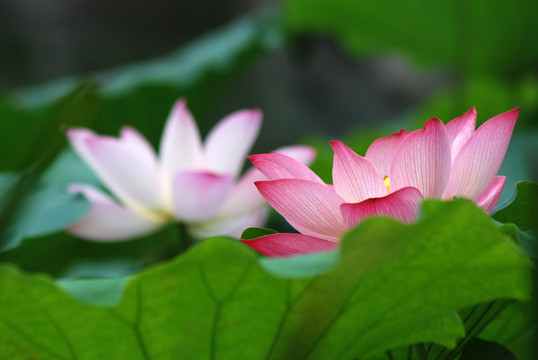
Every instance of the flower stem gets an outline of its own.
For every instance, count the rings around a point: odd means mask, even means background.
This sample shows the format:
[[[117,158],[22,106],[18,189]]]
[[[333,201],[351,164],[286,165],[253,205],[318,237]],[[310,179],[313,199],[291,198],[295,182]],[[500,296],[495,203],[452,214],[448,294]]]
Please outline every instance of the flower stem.
[[[185,224],[180,222],[179,224],[178,222],[178,233],[179,237],[178,241],[179,245],[179,253],[181,253],[185,251],[189,248],[195,243],[195,239],[188,233],[187,228]]]
[[[427,358],[426,350],[424,344],[425,343],[414,344],[414,348],[417,360],[426,360]]]

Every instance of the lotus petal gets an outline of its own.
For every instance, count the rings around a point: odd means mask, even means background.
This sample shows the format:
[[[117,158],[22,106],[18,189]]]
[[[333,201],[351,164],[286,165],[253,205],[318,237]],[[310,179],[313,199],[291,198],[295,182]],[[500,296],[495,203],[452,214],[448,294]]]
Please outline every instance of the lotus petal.
[[[69,186],[68,191],[72,193],[80,193],[91,202],[91,207],[88,213],[80,220],[76,223],[70,226],[67,230],[70,234],[97,241],[115,241],[126,240],[153,232],[163,226],[167,222],[155,218],[151,218],[141,215],[119,205],[107,195],[98,189],[82,184],[73,184]]]
[[[218,212],[233,186],[233,177],[230,173],[222,175],[209,172],[199,171],[181,172],[174,177],[173,184],[173,210],[175,215],[180,221],[189,222],[198,222],[210,219]]]
[[[239,172],[247,154],[258,134],[261,124],[262,113],[258,110],[242,110],[229,115],[213,128],[206,140],[205,146],[206,164],[207,168],[216,173],[229,173],[236,176]]]
[[[120,139],[104,136],[99,136],[88,130],[82,129],[71,129],[67,132],[68,138],[74,149],[97,174],[104,184],[127,206],[136,210],[161,211],[165,206],[165,201],[162,194],[155,156],[152,147],[133,128],[123,128]]]
[[[280,213],[295,229],[304,234],[330,240],[334,240],[338,239],[342,232],[346,229],[339,208],[343,201],[336,193],[333,187],[304,180],[296,179],[281,179],[279,180],[256,182],[256,186],[262,195],[276,211]]]
[[[444,125],[440,120],[435,118],[429,120],[425,125],[424,129],[418,130],[409,134],[402,140],[395,153],[391,169],[390,182],[391,191],[395,191],[405,187],[414,187],[418,189],[425,198],[441,197],[443,193],[449,178],[451,165],[450,144]]]
[[[249,240],[241,240],[242,243],[250,247],[260,253],[268,257],[283,257],[306,254],[325,252],[337,249],[339,243],[332,241],[326,240],[315,237],[300,234],[288,233],[284,233],[280,234],[272,234]]]
[[[477,113],[474,107],[463,115],[450,121],[445,127],[449,141],[451,145],[451,161],[453,162],[457,155],[461,149],[471,137],[475,130],[476,124]]]
[[[365,158],[369,160],[372,165],[376,168],[381,176],[390,176],[390,171],[395,151],[401,142],[410,132],[402,129],[398,132],[392,134],[386,137],[379,138],[372,143],[365,154]]]
[[[443,198],[451,198],[455,196],[470,198],[475,201],[484,193],[493,181],[498,172],[504,158],[517,117],[519,113],[519,108],[517,108],[494,117],[486,122],[478,128],[468,141],[461,149],[452,165],[450,176]]]
[[[419,204],[423,197],[418,189],[410,187],[406,187],[401,189],[386,196],[378,198],[371,198],[361,202],[353,204],[347,203],[342,204],[340,208],[342,213],[345,224],[349,227],[353,227],[367,217],[376,216],[384,216],[391,217],[403,222],[410,223],[416,221],[419,211]]]
[[[195,122],[191,114],[186,107],[186,102],[180,98],[175,104],[167,120],[160,145],[160,165],[167,182],[167,187],[171,187],[172,180],[175,174],[182,170],[194,170],[201,169],[203,157],[203,153],[200,135]]]
[[[372,197],[380,197],[388,194],[383,178],[371,163],[365,158],[358,155],[340,141],[331,141],[330,143],[334,151],[333,174],[334,187],[337,193],[347,202],[359,202]]]
[[[506,176],[496,176],[493,181],[489,188],[482,194],[476,202],[478,206],[485,210],[486,212],[491,213],[495,207],[498,202],[505,185],[506,180]]]

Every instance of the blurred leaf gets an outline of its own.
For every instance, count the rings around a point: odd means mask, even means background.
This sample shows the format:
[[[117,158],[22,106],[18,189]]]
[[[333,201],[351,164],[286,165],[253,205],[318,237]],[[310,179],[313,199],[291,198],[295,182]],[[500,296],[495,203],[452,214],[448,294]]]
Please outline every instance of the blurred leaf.
[[[9,156],[0,157],[0,170],[19,171],[27,170],[29,166],[40,165],[42,170],[50,163],[65,144],[65,139],[62,132],[65,128],[71,126],[75,123],[85,125],[91,122],[95,113],[96,100],[94,88],[87,84],[81,84],[68,90],[62,98],[40,109],[28,111],[13,103],[0,98],[0,117],[2,121],[0,127],[0,152]]]
[[[171,359],[181,354],[182,359],[218,358],[223,359],[328,359],[332,358],[349,359],[381,353],[392,347],[426,341],[452,346],[463,333],[462,325],[454,310],[500,297],[529,299],[529,262],[496,228],[485,213],[466,200],[452,202],[430,201],[424,203],[424,218],[416,225],[405,225],[386,218],[371,218],[344,236],[340,263],[328,274],[302,279],[287,279],[273,276],[261,267],[252,251],[233,239],[214,238],[206,240],[173,261],[143,272],[130,281],[119,306],[104,309],[81,304],[63,293],[46,277],[23,275],[9,266],[0,267],[0,307],[8,310],[0,312],[0,343],[8,345],[0,348],[0,357],[56,359],[69,358],[91,359],[116,358],[142,359],[146,358]]]
[[[61,130],[75,126],[91,127],[96,133],[116,135],[122,125],[131,125],[141,132],[155,147],[161,135],[162,127],[175,100],[182,95],[189,100],[189,108],[196,116],[202,132],[207,131],[219,118],[207,118],[211,108],[210,104],[225,91],[227,83],[235,79],[234,75],[243,69],[256,57],[281,45],[283,41],[278,14],[268,11],[243,18],[196,40],[169,56],[92,75],[86,78],[91,84],[81,83],[79,78],[64,79],[11,94],[11,98],[0,98],[0,151],[11,156],[0,158],[0,170],[21,171],[33,163],[56,142],[63,146],[65,139]]]
[[[131,91],[142,85],[173,86],[183,88],[190,87],[201,81],[210,72],[223,74],[233,71],[237,64],[252,52],[259,52],[272,50],[283,43],[278,14],[271,11],[266,11],[258,14],[246,16],[195,40],[172,53],[163,57],[102,72],[93,74],[89,77],[99,84],[101,93],[107,97]],[[20,102],[26,106],[42,106],[51,102],[69,92],[78,82],[79,78],[66,78],[57,81],[28,89],[19,93],[17,97]]]
[[[24,198],[11,217],[11,223],[0,232],[1,236],[0,251],[5,251],[20,245],[22,239],[43,236],[56,232],[61,231],[81,218],[89,209],[90,205],[88,201],[80,195],[68,193],[63,187],[39,186]]]
[[[95,173],[70,149],[66,148],[55,160],[51,165],[44,173],[40,180],[44,183],[59,186],[66,186],[73,183],[83,183],[99,187],[101,182]]]
[[[458,82],[440,90],[434,93],[426,103],[420,106],[414,118],[414,127],[421,127],[428,118],[435,117],[439,118],[447,122],[461,115],[472,107],[476,107],[478,113],[477,126],[498,114],[503,113],[516,107],[521,108],[516,127],[516,131],[522,128],[536,127],[536,117],[538,113],[538,82],[533,74],[515,81],[506,81],[492,77],[466,76]]]
[[[536,228],[538,224],[537,223],[536,215],[538,212],[538,185],[530,181],[521,181],[516,184],[516,194],[514,199],[510,203],[493,214],[494,219],[502,223],[512,223],[518,226],[520,230],[525,231]]]
[[[286,23],[291,30],[297,32],[324,32],[336,36],[349,51],[358,56],[380,53],[401,53],[419,63],[427,65],[439,65],[474,74],[492,73],[506,76],[533,71],[538,58],[538,48],[529,45],[534,42],[534,34],[538,33],[538,25],[534,16],[538,11],[538,3],[524,0],[509,2],[495,0],[487,2],[441,1],[433,2],[422,0],[399,2],[388,1],[344,0],[325,1],[321,0],[287,0],[285,4]]]
[[[257,238],[263,236],[278,233],[276,230],[254,227],[249,227],[243,231],[240,238],[243,239],[248,240]]]
[[[170,258],[180,252],[180,237],[176,226],[168,226],[162,230],[149,236],[122,242],[95,242],[77,238],[65,233],[57,233],[50,236],[33,239],[24,239],[18,247],[0,254],[0,262],[9,262],[15,264],[24,271],[45,273],[57,278],[68,278],[109,277],[129,275],[147,266]]]
[[[533,360],[533,351],[536,344],[534,343],[536,331],[538,330],[533,314],[535,310],[533,302],[514,302],[502,312],[498,318],[494,321],[480,334],[480,338],[489,341],[496,342],[506,347],[517,355],[520,360],[526,359]]]
[[[19,175],[10,173],[0,173],[0,203],[4,203],[4,198],[12,189],[16,184],[19,179]]]
[[[523,232],[514,224],[509,223],[500,225],[499,228],[502,232],[510,237],[514,242],[518,243],[524,253],[531,258],[538,259],[538,237],[536,236],[536,232],[531,231],[527,232]]]

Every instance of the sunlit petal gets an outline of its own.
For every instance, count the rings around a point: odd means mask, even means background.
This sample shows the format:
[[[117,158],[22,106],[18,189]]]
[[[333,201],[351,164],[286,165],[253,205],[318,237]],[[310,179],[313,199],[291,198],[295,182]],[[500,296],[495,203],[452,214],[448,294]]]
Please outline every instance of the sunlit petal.
[[[365,154],[365,158],[369,160],[371,164],[375,167],[382,177],[390,175],[390,170],[396,149],[401,142],[410,132],[402,129],[398,132],[392,134],[387,137],[383,137],[376,140],[372,143]]]
[[[506,181],[506,176],[496,176],[493,181],[489,188],[482,194],[476,202],[478,206],[485,210],[486,212],[491,213],[497,204],[505,185]]]
[[[380,197],[387,194],[387,189],[383,181],[383,177],[367,159],[358,155],[340,141],[331,141],[331,145],[334,151],[333,171],[332,171],[335,190],[346,202],[359,202],[372,197]]]
[[[402,140],[395,153],[391,169],[390,180],[391,192],[406,187],[414,187],[418,189],[425,198],[440,197],[443,193],[450,175],[451,163],[450,146],[447,134],[443,123],[438,119],[430,119],[425,125],[424,129],[415,131],[409,134]]]
[[[443,198],[450,198],[457,196],[466,197],[476,201],[483,194],[493,181],[500,167],[507,149],[510,139],[519,112],[518,108],[496,116],[488,121],[478,128],[465,145],[461,149],[453,163],[448,183]]]
[[[323,184],[323,181],[311,170],[306,166],[297,161],[292,158],[282,154],[276,153],[270,153],[268,154],[264,154],[252,155],[248,157],[254,166],[270,179],[272,180],[288,178],[302,179]]]
[[[477,114],[476,110],[473,106],[473,108],[463,115],[450,121],[445,127],[449,141],[451,145],[451,161],[453,162],[457,155],[461,149],[471,137],[475,130]]]

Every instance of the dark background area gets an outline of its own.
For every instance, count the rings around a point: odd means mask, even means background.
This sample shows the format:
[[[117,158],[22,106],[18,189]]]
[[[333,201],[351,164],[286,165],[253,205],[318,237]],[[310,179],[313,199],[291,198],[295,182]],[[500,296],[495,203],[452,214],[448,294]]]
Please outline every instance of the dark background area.
[[[0,56],[0,89],[9,94],[18,89],[67,76],[82,76],[122,65],[165,55],[199,36],[216,29],[249,12],[258,11],[278,5],[273,1],[230,0],[226,1],[122,1],[54,0],[42,2],[0,0],[0,48],[4,49]],[[311,35],[297,38],[281,48],[241,69],[235,78],[226,84],[226,88],[212,105],[207,117],[214,121],[228,112],[245,107],[260,107],[265,113],[265,130],[279,138],[266,146],[279,146],[295,141],[307,132],[318,131],[334,137],[342,136],[348,129],[367,124],[375,124],[397,118],[430,97],[435,89],[454,80],[452,76],[442,69],[423,71],[416,70],[400,56],[370,56],[358,60],[351,58],[332,38],[322,35]]]

